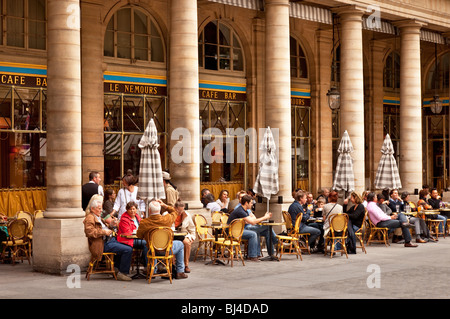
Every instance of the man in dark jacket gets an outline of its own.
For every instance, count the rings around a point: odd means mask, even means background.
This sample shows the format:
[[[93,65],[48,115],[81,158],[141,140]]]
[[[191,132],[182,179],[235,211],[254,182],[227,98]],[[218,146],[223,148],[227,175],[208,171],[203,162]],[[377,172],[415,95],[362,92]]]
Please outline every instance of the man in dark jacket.
[[[305,224],[310,217],[310,212],[308,209],[304,209],[303,205],[306,204],[307,199],[306,192],[300,191],[295,194],[295,201],[288,207],[288,212],[291,216],[292,222],[294,225],[298,214],[303,213],[302,218],[299,229],[299,233],[310,233],[308,244],[310,248],[314,248],[316,240],[321,234],[322,232],[319,227],[318,223],[314,223],[309,225]],[[322,249],[312,249],[313,252],[319,251]],[[324,240],[321,238],[320,243]]]
[[[100,173],[96,171],[94,171],[89,174],[89,182],[87,183],[82,186],[82,206],[83,210],[86,210],[90,200],[93,195],[98,194],[102,196],[104,196],[103,188],[99,184],[101,181]]]
[[[428,200],[428,204],[432,206],[432,209],[436,209],[436,210],[440,209],[441,198],[440,197],[436,188],[433,188],[430,193],[430,197]],[[445,221],[443,222],[445,223],[440,223],[439,228],[439,232],[443,234],[445,228],[442,224],[446,225],[447,223],[447,216],[438,214],[436,217],[436,219]]]

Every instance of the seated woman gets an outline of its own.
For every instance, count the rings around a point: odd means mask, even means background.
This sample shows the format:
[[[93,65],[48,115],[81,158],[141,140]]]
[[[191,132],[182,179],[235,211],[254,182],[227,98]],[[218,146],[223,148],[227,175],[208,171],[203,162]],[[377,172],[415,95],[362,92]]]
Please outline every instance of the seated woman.
[[[337,191],[333,190],[328,194],[328,204],[324,205],[323,212],[323,217],[324,223],[323,227],[324,233],[324,237],[327,237],[330,230],[331,224],[330,226],[331,219],[335,214],[343,213],[343,206],[337,203],[338,199],[338,195]],[[346,244],[348,253],[356,253],[356,238],[354,234],[353,228],[347,227],[348,239]],[[338,242],[335,247],[336,250],[340,250],[342,247],[340,243]]]
[[[226,213],[228,212],[229,196],[228,198],[229,192],[226,190],[221,190],[219,194],[219,197],[216,202],[221,207],[221,211],[225,212]]]
[[[182,201],[178,200],[175,204],[174,208],[177,213],[177,217],[174,223],[176,229],[177,229],[181,232],[185,232],[188,234],[183,238],[184,250],[184,255],[185,273],[190,273],[189,262],[192,242],[196,239],[196,232],[195,225],[190,215],[184,211],[185,204]]]
[[[105,191],[105,195],[103,203],[103,211],[102,218],[104,218],[108,215],[110,215],[113,211],[114,204],[116,196],[116,191],[115,193],[114,189],[106,189]]]
[[[339,213],[343,213],[343,207],[339,204],[337,203],[338,199],[338,193],[333,190],[329,193],[328,198],[328,203],[324,205],[323,210],[323,215],[324,225],[323,223],[324,237],[326,237],[327,236],[330,229],[330,221],[332,216]]]
[[[144,267],[147,263],[147,252],[148,250],[146,242],[144,239],[134,238],[127,238],[122,236],[127,236],[136,235],[137,229],[138,229],[141,218],[138,213],[138,204],[133,201],[129,201],[126,206],[126,211],[122,214],[118,228],[117,239],[118,242],[129,246],[138,249],[142,249],[142,253],[141,257],[144,259]]]
[[[360,229],[361,228],[364,221],[365,212],[365,208],[363,204],[363,201],[360,196],[356,192],[352,192],[350,196],[350,201],[353,203],[353,207],[352,205],[347,211],[348,200],[347,198],[344,202],[344,212],[346,212],[349,217],[349,222],[352,226],[354,231],[356,231]]]
[[[142,199],[137,199],[138,188],[137,184],[138,180],[129,170],[126,175],[123,176],[122,180],[124,187],[119,190],[116,198],[114,203],[113,212],[110,214],[117,216],[119,220],[124,212],[126,211],[126,204],[131,201],[138,203],[140,212],[144,212],[146,208],[145,203]]]
[[[421,189],[419,193],[419,200],[417,204],[418,208],[419,206],[423,209],[427,209],[426,210],[432,209],[431,205],[428,204],[427,198],[428,194],[428,190],[426,189]]]
[[[127,281],[133,280],[127,276],[129,272],[132,254],[132,247],[119,243],[113,235],[113,231],[109,229],[107,224],[101,219],[102,207],[102,200],[95,199],[90,202],[88,206],[89,212],[83,222],[85,234],[88,239],[89,249],[92,255],[92,258],[98,260],[102,258],[103,252],[108,252],[115,253],[117,258],[121,260],[118,263],[119,267],[119,271],[117,275],[117,279]]]
[[[412,202],[411,202],[409,197],[409,193],[405,191],[401,194],[401,198],[405,206],[407,205],[411,208],[411,212],[415,212],[416,214],[408,218],[410,223],[415,226],[416,242],[418,243],[435,242],[438,240],[432,237],[426,224],[425,220],[417,216],[417,209],[416,205]]]

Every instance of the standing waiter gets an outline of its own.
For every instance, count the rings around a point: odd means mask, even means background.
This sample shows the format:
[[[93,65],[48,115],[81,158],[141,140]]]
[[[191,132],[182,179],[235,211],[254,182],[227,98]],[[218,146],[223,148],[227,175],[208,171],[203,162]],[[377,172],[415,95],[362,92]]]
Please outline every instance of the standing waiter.
[[[94,171],[89,173],[89,182],[83,185],[82,188],[82,207],[84,211],[88,205],[90,200],[93,195],[98,194],[102,196],[104,196],[103,188],[99,184],[101,181],[100,173],[96,171]]]

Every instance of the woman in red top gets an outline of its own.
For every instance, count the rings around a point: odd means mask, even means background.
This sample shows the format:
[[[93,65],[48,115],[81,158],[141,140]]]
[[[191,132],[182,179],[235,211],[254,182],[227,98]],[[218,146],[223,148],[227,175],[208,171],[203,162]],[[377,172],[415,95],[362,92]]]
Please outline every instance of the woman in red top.
[[[142,249],[142,256],[145,261],[144,265],[146,266],[147,262],[147,252],[148,250],[146,242],[144,239],[122,237],[125,236],[132,236],[136,234],[141,218],[138,213],[138,204],[133,201],[129,201],[126,206],[126,212],[123,213],[121,217],[118,229],[117,237],[117,241],[124,244],[128,245],[137,249]]]

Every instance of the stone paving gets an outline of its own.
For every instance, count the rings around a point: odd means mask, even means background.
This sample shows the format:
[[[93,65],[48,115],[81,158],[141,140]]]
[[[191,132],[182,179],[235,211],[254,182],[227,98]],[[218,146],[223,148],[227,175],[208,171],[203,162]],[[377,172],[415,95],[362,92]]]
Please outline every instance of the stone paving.
[[[362,253],[359,248],[357,255],[349,255],[349,259],[339,254],[331,259],[320,254],[307,255],[303,254],[303,262],[292,255],[284,255],[281,261],[246,262],[244,267],[240,262],[235,262],[233,268],[229,265],[207,265],[202,261],[190,262],[191,272],[188,279],[174,280],[172,285],[168,280],[155,278],[150,285],[143,278],[129,282],[116,281],[105,275],[93,275],[88,282],[82,273],[80,277],[74,276],[56,276],[34,272],[27,262],[14,265],[0,263],[0,298],[27,299],[78,299],[105,298],[105,293],[112,299],[168,298],[179,299],[267,299],[342,298],[347,299],[408,298],[444,299],[449,297],[450,238],[441,238],[438,243],[419,244],[418,248],[406,248],[401,244],[391,244],[390,248],[378,243],[367,247],[367,254]],[[70,288],[78,283],[80,288]]]

